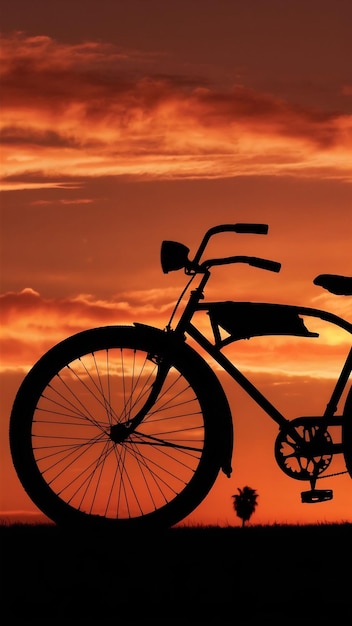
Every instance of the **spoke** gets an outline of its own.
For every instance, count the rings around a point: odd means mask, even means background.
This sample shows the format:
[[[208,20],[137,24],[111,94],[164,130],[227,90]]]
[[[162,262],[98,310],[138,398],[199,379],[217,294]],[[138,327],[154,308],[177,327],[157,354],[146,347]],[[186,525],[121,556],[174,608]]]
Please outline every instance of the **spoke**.
[[[46,454],[45,456],[38,456],[37,459],[38,461],[42,461],[54,456],[56,456],[67,450],[68,451],[72,451],[68,454],[72,454],[76,451],[81,450],[82,455],[86,450],[82,448],[86,448],[91,447],[98,443],[103,443],[104,439],[101,435],[87,441],[86,439],[70,438],[70,440],[75,439],[81,442],[78,444],[68,443],[64,445],[60,443],[41,446],[40,447],[34,446],[33,449],[34,452],[46,450],[52,450],[56,448],[59,450],[50,454]],[[47,468],[46,467],[46,471],[52,468],[55,464]],[[60,438],[60,437],[55,437],[55,441]],[[61,437],[61,438],[67,440],[67,437]],[[36,436],[36,440],[41,437]],[[63,457],[62,461],[63,460],[68,457]],[[50,436],[49,439],[53,439]]]
[[[125,445],[129,444],[134,447],[141,445],[147,445],[151,449],[155,448],[166,458],[172,460],[174,464],[182,465],[182,466],[190,470],[190,466],[188,465],[178,457],[172,455],[164,449],[170,446],[155,446],[155,444],[151,445],[146,442],[142,441],[134,441],[130,440],[132,441],[127,441]],[[188,449],[187,447],[184,451],[181,447],[180,452],[184,455],[183,458],[194,459],[199,459],[198,455],[190,454],[193,452],[201,453],[203,451],[200,449]],[[167,467],[162,467],[167,474],[168,470]],[[138,455],[142,458],[142,453],[138,450]],[[171,446],[171,448],[175,448],[178,450],[179,446]],[[145,458],[146,454],[144,449],[143,454]],[[151,462],[157,465],[155,461],[151,460]]]
[[[152,477],[159,490],[161,489],[160,482],[175,494],[178,492],[162,477],[160,471],[167,475],[171,478],[184,485],[186,484],[184,480],[180,479],[179,476],[169,470],[152,459],[141,455],[139,450],[135,448],[138,444],[135,442],[131,442],[131,446],[128,451],[133,455],[140,467],[143,467],[148,470],[149,475]],[[184,467],[188,467],[180,461],[176,461]],[[175,461],[174,457],[170,457],[171,459]],[[165,498],[164,493],[161,491],[161,492]],[[168,456],[165,452],[164,455]]]
[[[130,488],[139,511],[142,516],[143,514],[143,508],[139,497],[134,486],[133,481],[130,476],[130,473],[127,468],[125,461],[128,451],[127,447],[124,447],[124,471],[121,475],[121,485],[124,496],[125,501],[128,511],[128,516],[131,517],[131,510],[129,501],[127,493],[126,482]],[[138,464],[138,459],[136,459],[136,460]],[[119,498],[119,504],[120,502],[120,496]]]
[[[156,506],[155,500],[152,494],[151,488],[147,479],[147,473],[158,491],[161,496],[162,496],[165,503],[167,502],[167,498],[160,484],[160,481],[164,483],[165,486],[167,486],[170,492],[170,486],[157,475],[149,465],[148,466],[144,458],[145,457],[140,456],[138,450],[135,453],[136,459],[139,455],[138,461],[139,467],[149,494],[151,500],[155,510]],[[174,494],[178,493],[174,489]]]
[[[90,388],[76,371],[74,368],[69,365],[66,366],[69,371],[71,372],[74,377],[88,392],[106,411],[107,405],[107,400],[103,390],[100,390],[99,386],[94,379],[84,363],[83,364],[82,359],[78,359],[86,373],[92,384],[98,393],[93,393],[93,390]],[[82,406],[86,412],[87,410],[86,406],[82,404],[81,400],[78,397],[76,393],[75,395],[63,380],[63,383],[81,406]],[[107,415],[111,415],[114,413],[112,408],[110,404],[108,404],[109,412],[108,410]],[[92,419],[94,424],[94,418],[90,415]],[[93,352],[92,354],[93,359],[95,359]]]
[[[100,428],[100,426],[95,417],[91,413],[87,407],[78,396],[58,373],[57,378],[62,384],[71,397],[75,400],[77,404],[74,404],[70,399],[65,396],[52,384],[48,385],[48,388],[56,395],[64,400],[65,404],[60,404],[52,398],[44,394],[42,398],[50,403],[60,406],[66,410],[71,409],[71,413],[67,413],[68,417],[70,415],[75,418],[83,419]],[[92,392],[88,386],[75,374],[76,379],[82,384],[97,401],[105,408],[105,404],[95,395]],[[42,409],[38,406],[38,411],[42,410],[51,413],[50,409]]]
[[[49,466],[45,468],[43,473],[47,473],[57,466],[61,464],[66,460],[71,458],[70,462],[66,464],[64,468],[59,470],[59,472],[50,480],[50,484],[51,483],[56,480],[74,464],[86,454],[87,450],[97,443],[97,441],[89,441],[84,448],[80,445],[79,447],[75,446],[65,455],[60,457],[56,462]],[[87,471],[96,461],[94,460],[79,474],[70,482],[72,482],[78,478],[81,474]],[[41,461],[51,457],[49,456],[55,456],[55,452],[51,455],[37,459]],[[105,442],[104,446],[109,445],[109,442]],[[56,455],[60,454],[59,450]],[[65,451],[66,447],[62,450]],[[74,453],[76,455],[73,457]]]
[[[198,452],[202,452],[202,448],[185,445],[178,443],[172,443],[174,442],[164,440],[154,436],[145,434],[138,431],[134,431],[134,433],[143,439],[144,438],[153,441],[155,445],[166,447],[174,448],[182,450],[188,450]],[[149,441],[145,441],[141,440],[143,441],[138,441],[138,444],[142,445],[144,444],[149,445]],[[187,429],[190,430],[195,430],[193,429]]]

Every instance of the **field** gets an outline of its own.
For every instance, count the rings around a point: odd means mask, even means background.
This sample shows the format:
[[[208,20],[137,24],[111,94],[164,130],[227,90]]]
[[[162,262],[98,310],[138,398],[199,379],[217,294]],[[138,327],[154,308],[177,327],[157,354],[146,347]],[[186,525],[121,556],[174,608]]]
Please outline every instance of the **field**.
[[[191,527],[172,528],[158,535],[122,536],[65,529],[50,525],[1,525],[2,610],[1,621],[3,626],[22,625],[68,626],[92,623],[101,626],[108,624],[162,624],[166,626],[203,624],[247,626],[251,624],[314,625],[348,626],[352,624],[351,571],[352,524],[308,526],[251,526],[247,528]]]

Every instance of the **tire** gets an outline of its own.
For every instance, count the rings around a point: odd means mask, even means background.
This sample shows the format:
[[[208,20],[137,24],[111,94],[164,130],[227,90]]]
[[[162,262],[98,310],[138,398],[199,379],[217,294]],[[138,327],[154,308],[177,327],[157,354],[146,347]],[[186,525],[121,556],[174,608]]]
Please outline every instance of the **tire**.
[[[352,387],[351,387],[347,396],[346,400],[343,414],[342,435],[343,452],[347,471],[352,479]]]
[[[26,376],[16,396],[10,419],[10,445],[14,465],[22,485],[36,506],[55,523],[63,525],[99,525],[104,528],[129,529],[170,527],[183,519],[199,505],[214,484],[221,464],[221,436],[215,410],[218,391],[213,382],[214,374],[200,356],[188,346],[169,340],[166,332],[139,325],[97,328],[79,333],[56,345],[43,356]],[[153,388],[159,361],[166,356],[171,365],[161,391],[139,426],[118,442],[111,440],[111,425],[124,423],[136,414]]]

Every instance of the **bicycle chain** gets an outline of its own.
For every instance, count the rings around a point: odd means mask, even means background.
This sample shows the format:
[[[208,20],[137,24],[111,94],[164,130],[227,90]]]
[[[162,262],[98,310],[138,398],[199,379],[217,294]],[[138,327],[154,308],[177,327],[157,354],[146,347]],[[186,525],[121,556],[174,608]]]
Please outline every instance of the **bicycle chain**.
[[[318,480],[332,477],[344,474],[349,472],[346,470],[344,471],[338,472],[322,476],[318,476],[317,478]]]

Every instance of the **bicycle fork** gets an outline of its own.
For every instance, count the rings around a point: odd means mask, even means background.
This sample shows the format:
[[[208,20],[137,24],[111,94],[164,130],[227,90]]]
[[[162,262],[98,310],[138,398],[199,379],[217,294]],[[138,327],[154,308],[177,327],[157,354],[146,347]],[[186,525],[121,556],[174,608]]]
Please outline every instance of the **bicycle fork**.
[[[154,361],[157,365],[157,373],[154,381],[151,386],[151,391],[144,404],[134,417],[128,419],[124,422],[122,422],[112,425],[110,429],[110,438],[115,443],[121,443],[126,440],[129,435],[136,430],[154,404],[159,395],[168,373],[170,366],[166,361],[155,361],[155,357],[153,355],[149,355],[150,360]]]

